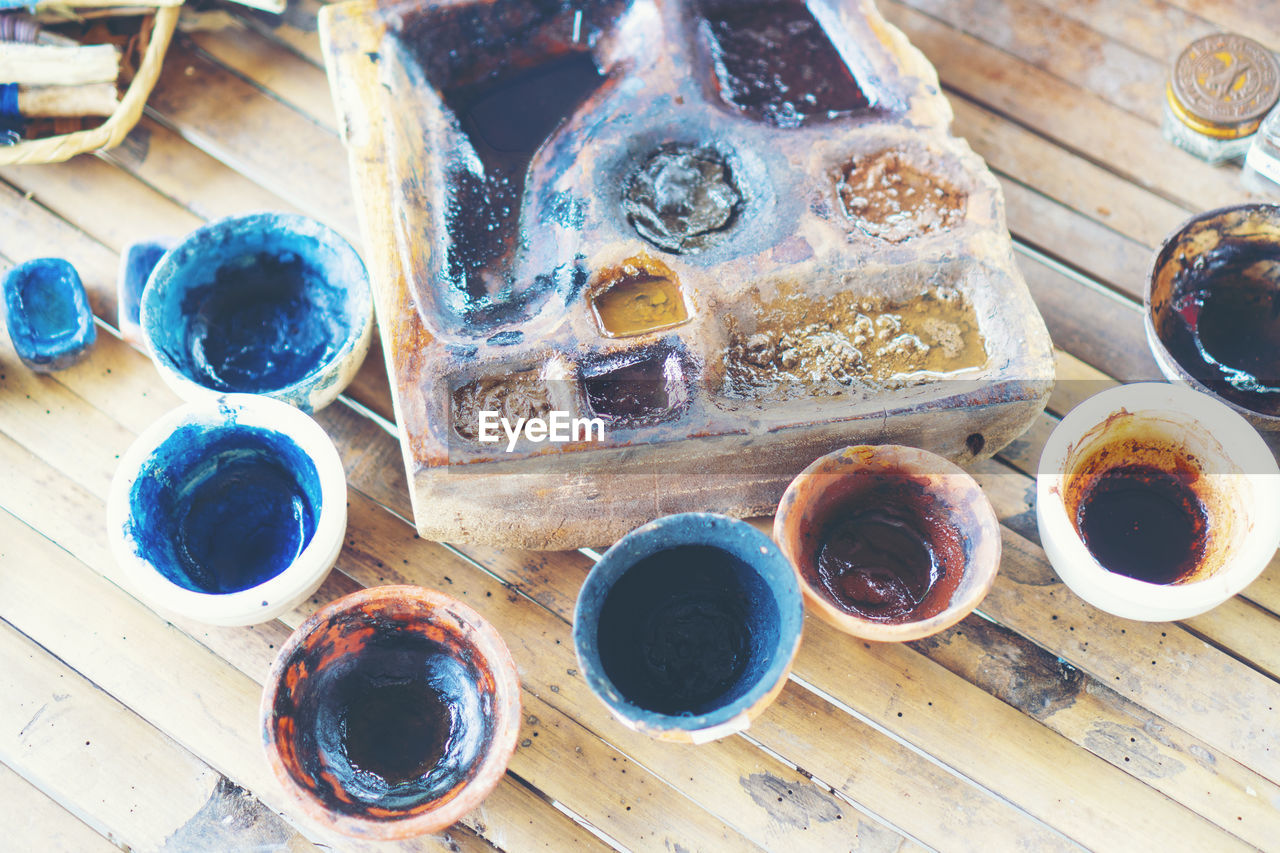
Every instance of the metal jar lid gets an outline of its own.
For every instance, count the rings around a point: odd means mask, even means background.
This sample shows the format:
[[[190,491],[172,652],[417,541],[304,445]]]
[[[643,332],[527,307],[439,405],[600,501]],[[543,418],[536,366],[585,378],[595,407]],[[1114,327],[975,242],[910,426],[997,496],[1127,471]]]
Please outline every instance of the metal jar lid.
[[[1256,131],[1263,117],[1280,99],[1280,63],[1266,47],[1251,39],[1237,34],[1219,33],[1196,39],[1182,52],[1176,62],[1166,91],[1169,103],[1176,117],[1193,130],[1211,137],[1226,139],[1248,136]]]

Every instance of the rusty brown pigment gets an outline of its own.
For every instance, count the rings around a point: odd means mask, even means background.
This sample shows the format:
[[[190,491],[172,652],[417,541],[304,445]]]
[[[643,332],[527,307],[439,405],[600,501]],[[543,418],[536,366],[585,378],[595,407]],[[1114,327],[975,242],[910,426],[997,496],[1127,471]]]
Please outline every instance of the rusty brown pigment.
[[[920,484],[885,479],[838,507],[824,526],[817,553],[816,579],[831,601],[846,612],[865,619],[889,623],[903,623],[929,618],[947,607],[963,574],[965,556],[962,538]]]
[[[1111,572],[1155,584],[1174,584],[1193,574],[1205,550],[1207,526],[1206,511],[1193,490],[1177,475],[1149,465],[1125,465],[1106,471],[1095,479],[1081,499],[1076,514],[1076,524],[1089,550],[1102,566]]]
[[[869,388],[897,387],[922,372],[941,376],[982,366],[988,358],[974,308],[955,290],[937,287],[901,304],[866,299],[847,292],[838,294],[821,306],[786,295],[766,303],[757,303],[753,333],[735,330],[730,336],[723,393],[730,398],[783,399],[790,396],[837,394],[852,384]]]
[[[857,227],[871,236],[897,243],[921,235],[951,228],[962,220],[966,205],[966,196],[945,181],[920,168],[896,151],[884,151],[872,156],[850,162],[843,170],[837,189],[843,209]]]

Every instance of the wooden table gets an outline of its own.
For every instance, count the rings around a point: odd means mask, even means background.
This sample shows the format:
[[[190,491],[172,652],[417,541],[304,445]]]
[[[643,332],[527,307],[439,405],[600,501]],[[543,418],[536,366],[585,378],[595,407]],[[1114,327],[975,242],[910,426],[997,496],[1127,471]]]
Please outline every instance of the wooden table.
[[[1166,67],[1186,41],[1224,27],[1280,47],[1280,3],[1256,0],[881,0],[883,11],[936,63],[955,109],[955,127],[1000,175],[1023,270],[1058,345],[1060,382],[1045,416],[997,459],[974,467],[1005,525],[1002,574],[978,613],[933,640],[907,645],[866,645],[809,620],[791,684],[747,734],[697,748],[659,744],[615,724],[578,675],[569,637],[572,602],[592,559],[585,553],[530,553],[429,543],[414,536],[381,356],[374,353],[346,399],[319,416],[342,450],[351,487],[349,537],[335,572],[310,604],[276,622],[245,630],[166,622],[124,591],[105,544],[103,498],[117,458],[139,431],[176,403],[145,358],[104,332],[87,362],[47,379],[26,371],[4,340],[0,365],[0,849],[21,851],[389,849],[332,838],[301,821],[270,774],[257,733],[260,684],[278,645],[318,604],[362,585],[412,581],[466,599],[504,632],[521,672],[526,719],[509,773],[485,804],[446,834],[400,845],[409,850],[662,850],[1137,849],[1215,851],[1280,843],[1280,563],[1233,601],[1183,624],[1145,624],[1114,619],[1084,604],[1059,583],[1037,544],[1030,474],[1053,423],[1082,398],[1115,382],[1158,376],[1143,340],[1138,304],[1153,246],[1191,212],[1246,199],[1236,168],[1210,168],[1161,141],[1158,123]],[[230,28],[179,36],[144,119],[123,147],[102,157],[0,171],[0,262],[61,254],[78,265],[103,324],[114,324],[117,253],[133,238],[186,232],[208,218],[262,208],[305,211],[357,239],[346,165],[314,36],[315,0],[294,0],[282,20],[240,12]]]

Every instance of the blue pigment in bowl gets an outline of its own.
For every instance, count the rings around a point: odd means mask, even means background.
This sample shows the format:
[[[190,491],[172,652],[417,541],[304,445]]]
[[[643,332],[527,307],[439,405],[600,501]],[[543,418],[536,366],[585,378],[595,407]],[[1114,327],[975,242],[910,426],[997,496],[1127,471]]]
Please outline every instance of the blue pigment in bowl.
[[[234,425],[209,428],[191,424],[175,430],[143,465],[130,494],[131,526],[139,555],[172,583],[197,593],[230,594],[259,585],[280,574],[292,564],[314,535],[321,506],[320,480],[315,465],[295,443],[286,436],[258,428]]]
[[[311,219],[280,214],[257,214],[218,221],[195,231],[163,256],[153,272],[142,298],[141,324],[159,364],[183,378],[216,392],[271,394],[306,409],[311,385],[330,381],[327,372],[356,347],[370,321],[372,311],[365,268],[352,248],[337,234]]]
[[[254,252],[233,257],[217,268],[211,283],[188,290],[182,300],[183,334],[177,341],[181,347],[166,350],[170,358],[201,384],[218,391],[260,393],[283,388],[298,382],[332,358],[349,332],[340,306],[341,292],[325,283],[316,269],[295,253]]]

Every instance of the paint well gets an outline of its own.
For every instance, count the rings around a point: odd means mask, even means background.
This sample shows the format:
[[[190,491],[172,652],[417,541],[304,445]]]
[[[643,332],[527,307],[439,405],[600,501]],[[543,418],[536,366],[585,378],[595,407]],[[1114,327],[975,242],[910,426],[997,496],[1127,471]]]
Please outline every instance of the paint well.
[[[267,582],[289,567],[314,536],[321,505],[319,476],[313,463],[292,440],[278,433],[233,424],[219,428],[191,425],[179,428],[147,459],[130,494],[131,530],[139,555],[171,582],[198,593],[219,594],[238,592]]]
[[[78,360],[96,339],[96,332],[86,293],[77,272],[69,262],[59,258],[40,258],[15,266],[5,276],[3,285],[7,327],[15,350],[22,361],[34,370],[49,371],[64,368]]]
[[[687,545],[663,550],[640,561],[615,582],[600,609],[598,627],[599,652],[604,671],[627,702],[660,714],[704,714],[736,701],[760,680],[778,643],[781,616],[772,592],[757,572],[730,553],[711,546]]]
[[[289,749],[313,793],[329,808],[344,813],[389,818],[382,810],[403,813],[442,798],[474,776],[493,737],[491,695],[480,686],[490,682],[457,637],[433,630],[443,641],[427,636],[423,630],[386,613],[368,620],[358,612],[341,614],[314,640],[296,651],[286,670],[305,674],[291,687],[276,694],[275,719],[292,719]]]

